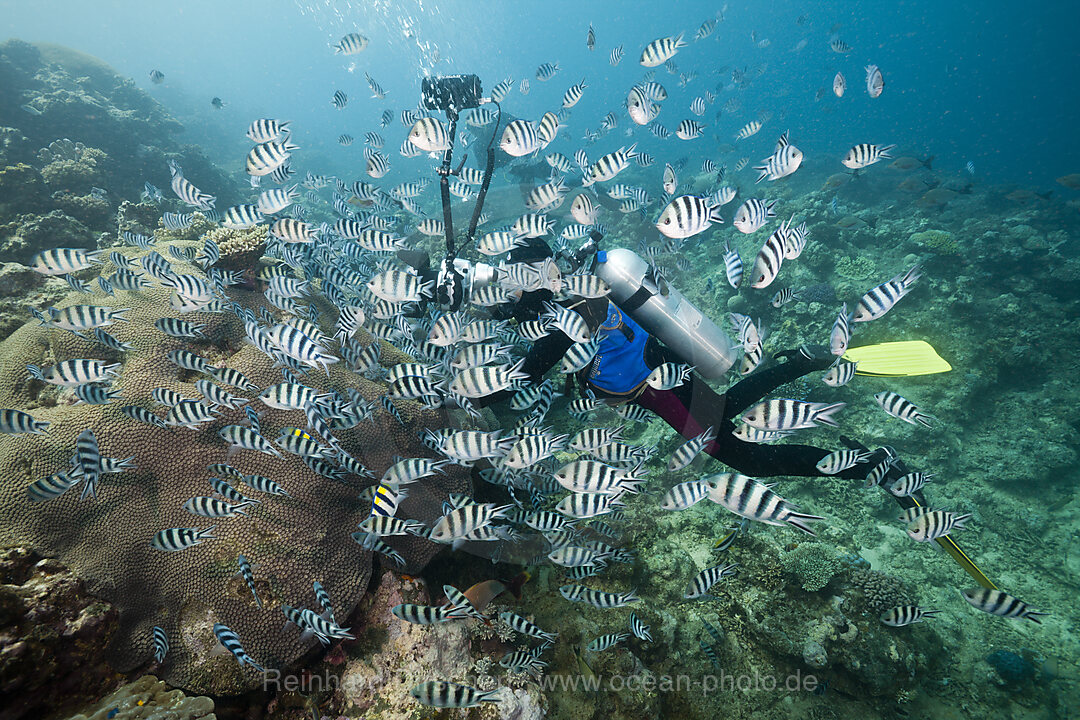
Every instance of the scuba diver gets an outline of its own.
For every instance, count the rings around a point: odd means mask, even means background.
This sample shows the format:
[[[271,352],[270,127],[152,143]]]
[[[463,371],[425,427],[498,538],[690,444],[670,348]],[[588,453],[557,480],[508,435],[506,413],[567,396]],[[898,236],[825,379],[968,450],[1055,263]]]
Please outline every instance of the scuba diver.
[[[576,251],[561,249],[556,257],[575,273],[591,262],[591,272],[606,282],[611,292],[600,298],[571,297],[559,304],[580,316],[599,345],[595,356],[577,375],[587,392],[610,403],[633,403],[659,416],[687,440],[712,427],[716,436],[702,450],[740,472],[751,477],[786,476],[828,476],[816,466],[830,451],[807,445],[750,443],[734,436],[736,416],[781,386],[814,371],[825,370],[838,359],[826,347],[803,347],[778,353],[773,358],[786,361],[752,373],[721,394],[711,389],[704,380],[722,377],[736,361],[740,350],[729,337],[635,253],[623,248],[600,250],[601,234],[594,230],[588,241]],[[499,109],[487,145],[484,177],[464,239],[466,247],[473,243],[495,162],[493,145],[503,114],[497,101],[483,97],[479,80],[474,74],[423,79],[421,103],[428,109],[444,111],[450,121],[448,146],[438,169],[447,251],[437,269],[431,267],[427,252],[401,249],[397,255],[425,279],[434,279],[436,303],[445,311],[459,310],[477,290],[501,280],[502,268],[459,258],[450,205],[449,177],[459,173],[465,159],[454,169],[451,162],[459,112],[492,102]],[[550,306],[560,281],[554,253],[542,239],[533,239],[509,253],[507,263],[531,265],[539,283],[528,291],[515,291],[516,301],[503,312],[522,322],[538,319]],[[900,375],[940,372],[950,368],[928,345],[908,351],[883,344],[854,349],[864,353],[856,358],[850,348],[844,358],[860,361],[859,374]],[[852,449],[864,451],[865,460],[835,474],[838,478],[863,480],[871,469],[883,472],[877,483],[885,488],[908,471],[888,446],[871,452],[857,442],[842,436],[841,440]],[[575,342],[562,331],[552,326],[548,335],[536,340],[519,369],[537,384]],[[663,363],[685,363],[693,368],[686,381],[670,390],[658,390],[645,383],[651,371]],[[948,535],[935,539],[983,588],[996,587]],[[894,499],[905,509],[927,506],[922,490]],[[473,405],[487,406],[511,397],[512,389],[473,399]]]
[[[830,451],[807,445],[773,445],[744,441],[735,436],[735,417],[779,387],[809,373],[826,370],[836,359],[824,345],[777,353],[773,358],[787,361],[756,371],[720,394],[707,385],[701,371],[718,378],[738,360],[738,348],[708,318],[698,317],[693,331],[678,319],[694,310],[676,289],[650,287],[646,262],[629,250],[596,251],[593,271],[611,284],[613,297],[623,297],[620,305],[606,298],[573,298],[560,304],[581,316],[600,346],[593,360],[576,375],[585,391],[610,404],[633,403],[657,415],[683,437],[690,440],[711,427],[716,435],[702,450],[741,473],[752,476],[825,476],[815,465]],[[521,368],[537,384],[575,342],[562,332],[553,328],[549,334],[534,343]],[[685,362],[698,368],[680,385],[670,390],[658,390],[646,384],[646,378],[660,364]],[[538,319],[545,303],[552,301],[552,291],[544,289],[522,295],[512,314],[518,322]],[[529,245],[510,252],[508,262],[537,264],[554,255],[542,240],[531,240]],[[835,474],[839,477],[863,480],[869,469],[890,455],[884,447],[874,452],[867,461]],[[507,400],[515,391],[507,390],[473,401],[479,407]],[[597,233],[576,255],[592,254],[599,238]],[[651,333],[641,325],[651,320],[654,329]]]

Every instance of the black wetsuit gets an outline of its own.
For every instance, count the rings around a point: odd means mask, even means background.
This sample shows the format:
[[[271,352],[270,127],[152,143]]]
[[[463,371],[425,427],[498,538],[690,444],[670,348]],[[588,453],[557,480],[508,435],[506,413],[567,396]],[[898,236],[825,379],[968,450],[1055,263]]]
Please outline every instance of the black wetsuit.
[[[797,444],[763,444],[743,441],[733,435],[735,417],[779,387],[811,372],[825,370],[836,358],[825,353],[811,359],[797,352],[790,352],[787,361],[754,372],[721,394],[709,387],[702,378],[694,374],[682,385],[667,391],[659,391],[647,386],[630,401],[655,413],[686,439],[695,437],[711,426],[717,437],[703,450],[740,473],[757,477],[780,476],[823,476],[815,465],[831,451],[812,446]],[[569,337],[557,330],[535,342],[521,368],[537,383],[558,362],[573,343]],[[583,317],[593,332],[603,321],[607,312],[607,300],[602,298],[567,304]],[[651,337],[645,348],[644,358],[646,366],[654,368],[666,362],[680,363],[684,361]],[[884,457],[884,451],[877,451],[869,463],[861,463],[839,473],[835,477],[864,479],[874,464]],[[509,398],[513,391],[504,391],[479,400],[475,403],[483,406]],[[611,396],[592,386],[598,398],[625,399]]]

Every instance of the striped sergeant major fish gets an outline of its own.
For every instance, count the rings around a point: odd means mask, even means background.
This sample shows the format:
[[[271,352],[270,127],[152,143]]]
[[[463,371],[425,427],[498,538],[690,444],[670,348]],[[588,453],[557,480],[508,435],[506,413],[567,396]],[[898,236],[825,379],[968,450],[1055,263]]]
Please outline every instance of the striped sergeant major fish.
[[[746,139],[754,135],[762,129],[762,121],[754,120],[749,122],[740,129],[736,135],[736,140]],[[736,170],[740,170],[740,167],[736,167]]]
[[[554,63],[544,63],[539,66],[538,67],[535,74],[536,79],[542,81],[546,81],[552,78],[560,70],[558,62]]]
[[[201,191],[184,177],[182,169],[175,161],[170,160],[169,165],[171,173],[171,187],[174,192],[185,204],[201,210],[208,210],[214,207],[216,201],[215,197]]]
[[[836,427],[837,423],[831,416],[847,404],[840,402],[831,404],[790,399],[772,399],[761,402],[744,412],[741,421],[760,430],[787,431],[814,427],[819,423]]]
[[[965,529],[965,522],[971,518],[971,514],[958,515],[947,511],[931,511],[922,515],[908,525],[906,531],[909,537],[919,542],[928,542],[949,535],[954,529]]]
[[[886,625],[892,627],[902,627],[913,623],[922,622],[928,619],[936,617],[940,611],[934,610],[928,610],[918,606],[910,605],[901,605],[889,609],[882,613],[880,617],[881,622]]]
[[[872,64],[865,67],[866,73],[866,84],[868,95],[873,99],[878,97],[882,94],[884,86],[883,74],[878,66]]]
[[[100,263],[100,251],[89,251],[77,248],[55,248],[37,253],[32,258],[29,266],[38,273],[49,276],[58,276],[80,271]]]
[[[282,166],[291,156],[291,152],[300,148],[287,140],[280,142],[272,141],[258,144],[250,150],[245,160],[245,169],[249,175],[257,177],[268,175]]]
[[[1048,613],[1036,611],[1028,604],[1000,590],[985,588],[978,588],[960,591],[967,602],[977,609],[990,614],[1008,618],[1025,618],[1041,625],[1039,617],[1048,615]]]
[[[233,655],[237,659],[241,666],[245,665],[249,665],[254,669],[260,672],[266,673],[265,668],[254,661],[246,652],[242,646],[236,633],[221,623],[216,623],[213,627],[213,631],[221,645]]]
[[[320,606],[323,610],[327,619],[332,623],[336,624],[336,622],[330,597],[328,593],[319,581],[313,581],[313,591]]]
[[[874,398],[883,409],[889,414],[911,424],[919,424],[928,428],[932,427],[931,420],[936,419],[931,415],[923,412],[913,403],[893,391],[884,391],[874,394]]]
[[[502,688],[486,691],[481,691],[471,687],[446,681],[429,681],[413,687],[410,691],[410,695],[423,705],[439,708],[466,708],[475,707],[487,702],[498,702]]]
[[[345,34],[334,47],[334,54],[352,55],[360,53],[368,46],[369,42],[368,38],[356,32]]]
[[[845,301],[833,325],[830,335],[830,350],[833,355],[840,357],[846,353],[850,343],[851,331],[850,325],[852,318],[847,309],[847,305]]]
[[[613,633],[600,636],[591,641],[585,648],[592,652],[601,652],[610,648],[624,641],[629,637],[629,633]]]
[[[244,510],[248,503],[230,503],[217,498],[206,496],[196,496],[189,499],[184,503],[183,508],[194,515],[211,518],[235,517],[239,515],[247,516]]]
[[[716,438],[716,434],[713,428],[709,427],[699,435],[687,441],[674,451],[668,463],[668,471],[674,472],[688,467],[705,447],[709,446]]]
[[[217,539],[210,534],[216,526],[211,526],[205,529],[197,528],[170,528],[162,530],[155,534],[150,543],[151,547],[158,550],[170,552],[178,552],[195,546],[206,540]]]
[[[771,525],[780,525],[787,524],[811,535],[816,535],[807,523],[824,519],[824,517],[795,512],[793,506],[765,485],[747,476],[737,473],[722,473],[706,478],[710,485],[709,499],[723,506],[732,512],[745,518]]]
[[[886,314],[897,302],[907,294],[921,277],[919,264],[909,270],[896,276],[890,280],[871,289],[860,300],[852,318],[853,322],[865,322],[879,318]]]
[[[614,67],[619,64],[624,55],[624,50],[623,45],[619,45],[613,49],[609,56],[609,64]]]
[[[890,151],[896,147],[894,144],[886,145],[881,145],[862,143],[852,147],[845,155],[841,162],[844,166],[854,170],[862,169],[885,159],[891,159]]]
[[[256,205],[250,204],[242,204],[228,208],[223,215],[221,223],[223,227],[233,229],[246,229],[264,221],[265,218]]]
[[[518,119],[510,122],[506,125],[499,142],[499,147],[506,153],[514,157],[520,157],[538,152],[541,142],[536,126],[532,121]]]
[[[724,253],[724,260],[726,277],[729,283],[733,288],[738,289],[743,275],[743,264],[737,251],[731,249],[725,240]]]
[[[852,467],[857,464],[867,462],[872,454],[869,450],[841,449],[828,454],[815,465],[819,472],[826,475],[834,475]]]
[[[756,198],[750,198],[743,203],[737,211],[732,223],[734,227],[744,234],[752,233],[764,226],[769,218],[776,217],[773,209],[777,201],[766,201]]]
[[[342,90],[336,90],[331,99],[331,104],[338,109],[342,109],[348,104],[348,97]]]
[[[661,501],[661,507],[665,510],[683,510],[693,506],[708,496],[710,488],[707,482],[703,478],[676,484],[664,495]]]
[[[449,134],[439,118],[420,118],[412,127],[407,137],[409,142],[424,152],[441,152],[450,148],[450,139]]]
[[[403,556],[382,540],[378,535],[362,532],[354,532],[349,536],[365,549],[384,555],[394,562],[398,567],[402,568],[406,567],[407,563]]]
[[[44,368],[29,363],[26,367],[32,378],[51,384],[64,387],[73,387],[89,383],[108,383],[119,376],[120,363],[109,364],[99,360],[91,359],[72,359]]]
[[[167,230],[183,230],[189,227],[193,222],[195,217],[193,213],[179,213],[165,212],[162,216],[162,223]]]
[[[513,86],[513,78],[509,77],[496,84],[492,89],[491,94],[491,98],[494,102],[498,103],[502,101],[510,91]]]
[[[18,434],[47,434],[50,421],[38,420],[28,413],[15,409],[0,409],[0,433],[13,435]]]
[[[774,181],[792,174],[799,168],[804,157],[803,152],[787,141],[787,133],[781,136],[781,144],[774,154],[763,160],[763,165],[754,167],[760,173],[756,183],[766,180]]]
[[[560,587],[560,593],[568,600],[572,602],[582,602],[601,609],[610,609],[624,607],[635,602],[639,602],[640,598],[635,595],[635,589],[621,593],[612,593],[595,590],[581,585],[569,584]]]
[[[499,619],[504,623],[520,634],[537,639],[543,640],[547,643],[554,643],[558,636],[558,632],[546,632],[536,625],[525,618],[508,611],[499,614]]]
[[[563,97],[562,104],[562,108],[571,108],[581,99],[583,92],[588,87],[584,78],[579,83],[571,86],[566,92]]]
[[[289,134],[289,121],[282,121],[270,118],[261,118],[252,122],[247,131],[246,136],[255,143],[262,143],[280,141],[285,139]]]
[[[460,618],[453,615],[451,605],[432,606],[407,603],[394,606],[391,610],[392,614],[400,619],[413,624],[427,626],[452,621]]]
[[[166,656],[170,648],[170,644],[166,632],[159,626],[152,626],[152,647],[155,662],[160,664]]]
[[[675,132],[676,137],[683,140],[690,140],[698,138],[702,135],[705,126],[700,122],[690,119],[685,119],[679,123]]]
[[[390,163],[386,156],[379,152],[370,148],[364,148],[365,168],[365,172],[371,177],[377,179],[381,178],[387,174],[390,168]]]
[[[684,195],[675,198],[664,208],[656,224],[657,229],[668,238],[677,239],[686,239],[709,229],[712,225],[724,223],[719,211],[721,206],[708,199],[689,195]]]
[[[365,72],[365,78],[372,93],[372,97],[376,99],[385,99],[386,93],[384,89],[380,86],[368,72]]]
[[[432,529],[429,539],[434,542],[441,543],[450,543],[488,525],[495,520],[506,516],[512,506],[508,505],[499,506],[493,503],[481,504],[471,503],[451,511],[440,518]]]
[[[734,574],[738,564],[733,563],[714,566],[701,571],[691,582],[684,592],[683,599],[695,599],[708,598],[711,587],[724,578]]]
[[[682,48],[688,46],[680,32],[679,36],[659,38],[652,41],[643,49],[640,59],[640,64],[645,67],[656,67],[665,63],[669,60]]]
[[[270,478],[260,475],[245,475],[240,479],[246,484],[257,491],[267,493],[276,496],[289,496],[288,492],[281,487],[278,483]]]
[[[123,398],[121,391],[110,390],[107,386],[96,384],[85,384],[74,387],[74,392],[79,402],[91,405],[101,405],[108,404],[111,400]]]
[[[604,182],[612,179],[629,166],[629,160],[637,157],[636,143],[626,147],[621,147],[616,151],[603,156],[589,168],[583,181],[583,186],[588,186],[598,182]]]
[[[262,609],[262,602],[258,596],[256,589],[254,578],[251,565],[248,560],[243,554],[238,554],[238,573],[242,578],[250,590],[258,608]]]
[[[636,612],[631,612],[629,619],[629,628],[634,636],[639,639],[646,642],[652,642],[653,639],[650,630],[650,626],[645,624],[636,614]]]

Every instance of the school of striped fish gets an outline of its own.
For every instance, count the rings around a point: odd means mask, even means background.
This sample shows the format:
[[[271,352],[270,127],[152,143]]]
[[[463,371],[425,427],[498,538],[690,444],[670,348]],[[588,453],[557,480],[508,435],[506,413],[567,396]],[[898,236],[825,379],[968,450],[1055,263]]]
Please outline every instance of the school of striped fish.
[[[75,276],[101,264],[105,252],[58,247],[37,254],[30,267],[87,295],[86,304],[30,309],[42,325],[128,351],[107,329],[126,321],[123,295],[156,285],[171,289],[175,314],[143,329],[191,342],[168,357],[177,367],[200,374],[197,400],[159,389],[157,408],[123,405],[132,422],[172,428],[177,434],[215,422],[218,408],[246,408],[247,422],[217,429],[223,446],[276,456],[297,455],[323,475],[359,484],[371,510],[358,520],[352,539],[396,565],[404,561],[385,539],[412,534],[455,550],[483,545],[490,558],[557,566],[567,576],[559,594],[585,612],[648,605],[647,588],[612,588],[602,581],[607,567],[635,561],[615,523],[629,502],[682,512],[707,499],[742,519],[725,541],[729,547],[751,521],[812,534],[824,516],[800,512],[773,487],[736,472],[709,473],[660,491],[657,475],[689,469],[716,435],[710,427],[658,462],[653,449],[621,440],[629,424],[650,421],[647,412],[586,397],[558,402],[558,377],[533,385],[521,366],[532,341],[561,332],[574,342],[555,375],[577,372],[591,362],[598,347],[581,317],[553,303],[537,322],[519,324],[491,318],[485,310],[513,303],[519,293],[548,287],[558,298],[607,296],[607,284],[586,272],[564,275],[554,259],[535,266],[503,263],[499,282],[474,296],[470,308],[444,314],[434,304],[434,288],[395,254],[444,233],[442,215],[429,209],[435,175],[385,183],[399,139],[401,156],[440,155],[451,147],[447,123],[436,113],[412,105],[384,112],[363,135],[363,178],[312,174],[291,182],[302,155],[286,118],[254,118],[244,133],[253,144],[243,161],[253,198],[218,212],[215,196],[191,183],[178,163],[170,163],[171,191],[191,211],[161,215],[164,228],[184,229],[198,213],[228,229],[266,228],[266,245],[257,280],[270,309],[253,314],[228,297],[241,274],[216,268],[221,250],[208,238],[196,255],[129,232],[107,254],[118,269],[92,286]],[[617,127],[666,139],[675,153],[701,139],[710,125],[701,118],[717,103],[737,116],[737,91],[754,80],[752,69],[731,69],[714,85],[675,66],[675,59],[708,64],[707,40],[724,17],[719,13],[689,33],[663,34],[640,48],[617,42],[595,56],[598,66],[638,58],[640,78],[626,89],[625,105],[583,124],[580,139],[570,138],[570,112],[592,88],[588,73],[568,86],[553,88],[564,75],[556,60],[525,69],[517,92],[544,95],[551,109],[536,119],[513,116],[514,78],[499,79],[490,89],[491,103],[463,114],[467,147],[493,143],[509,168],[528,166],[548,177],[524,198],[520,216],[497,227],[483,217],[474,250],[496,261],[531,238],[548,238],[557,251],[603,227],[604,213],[637,213],[660,231],[663,244],[642,243],[638,250],[665,276],[688,240],[726,224],[748,236],[773,225],[752,261],[724,245],[724,266],[731,288],[769,289],[811,240],[797,208],[752,194],[757,183],[777,183],[799,171],[805,157],[787,131],[773,133],[768,111],[746,120],[735,135],[734,172],[708,158],[701,167],[716,179],[708,192],[693,192],[686,162],[662,156],[644,188],[615,182],[632,164],[649,168],[655,159],[618,137]],[[358,396],[318,392],[304,378],[339,362],[388,386],[378,405],[396,418],[399,403],[455,408],[479,417],[472,400],[511,389],[514,425],[493,432],[447,428],[423,433],[433,457],[402,458],[390,467],[367,467],[344,451],[333,432],[373,418],[377,407]],[[215,478],[182,506],[193,516],[192,527],[162,528],[146,542],[161,552],[181,552],[214,539],[215,522],[253,522],[247,511],[288,494],[286,484],[220,463],[209,466]],[[498,621],[540,644],[502,657],[503,668],[537,676],[547,664],[542,653],[560,639],[510,611],[490,617],[464,592],[446,584],[441,605],[396,605],[392,613],[404,622],[428,626],[469,620]],[[215,368],[196,352],[203,325],[183,316],[234,312],[244,323],[247,341],[281,367],[282,383],[260,388],[234,370]],[[834,388],[854,378],[857,363],[842,361],[856,326],[889,314],[920,280],[918,265],[868,289],[852,308],[839,306],[826,344],[837,360],[820,379]],[[70,466],[29,485],[29,502],[46,502],[74,489],[88,503],[138,458],[103,458],[93,428],[84,428],[72,450]],[[837,425],[844,405],[772,397],[744,411],[735,435],[746,442],[771,442],[820,425]],[[451,465],[472,467],[506,499],[498,504],[452,495],[432,526],[397,513],[410,485]],[[74,357],[47,367],[27,366],[27,378],[72,389],[79,403],[125,403],[111,384],[125,372],[124,364]],[[330,593],[314,580],[317,609],[280,607],[285,619],[325,645],[354,637],[334,616]],[[418,703],[463,709],[498,700],[498,694],[437,678],[411,689]],[[971,514],[921,507],[905,516],[907,536],[918,543],[963,530]],[[732,328],[744,355],[734,375],[749,375],[764,361],[762,321],[733,313]],[[970,590],[963,595],[974,608],[1003,617],[1037,619],[1043,614],[999,590]],[[698,601],[739,578],[737,564],[721,562],[685,579],[684,599]],[[895,146],[870,138],[825,160],[855,172],[870,172]],[[929,429],[935,418],[914,401],[887,390],[872,396],[884,414]],[[634,609],[624,631],[589,639],[584,649],[600,653],[628,642],[651,642],[649,628]],[[257,653],[219,617],[213,634],[241,665],[262,672]],[[50,425],[19,408],[0,409],[0,433],[48,434]],[[449,180],[453,196],[472,201],[484,179],[482,169],[462,166]],[[868,461],[868,452],[842,449],[823,456],[817,468],[831,475]],[[880,621],[895,628],[931,619],[941,611],[903,605],[884,612]],[[660,391],[682,385],[693,368],[669,363],[657,368],[646,382]],[[686,108],[675,108],[656,71],[663,68],[696,95]],[[296,427],[262,428],[258,405],[298,412]],[[932,479],[932,473],[912,472],[883,489],[897,496],[911,495]],[[242,549],[235,567],[261,610],[250,549]],[[148,655],[166,663],[171,642],[163,624],[154,628]],[[356,31],[339,39],[332,52],[357,56],[371,41]],[[867,102],[883,95],[884,70],[866,66]],[[404,350],[414,361],[385,366],[379,360],[384,341]],[[756,183],[738,183],[733,176],[757,152]],[[799,297],[797,288],[783,288],[771,298],[776,308]],[[868,468],[867,486],[879,486],[891,464]],[[588,26],[588,49],[604,47],[603,30]],[[328,102],[342,110],[350,98],[338,88]],[[852,49],[836,37],[827,44],[840,57]],[[563,434],[567,413],[587,427]],[[842,72],[831,85],[838,99],[848,87]],[[385,99],[387,92],[366,74],[374,98]],[[124,253],[132,247],[148,252],[137,263]],[[765,151],[742,149],[768,135]],[[329,213],[337,219],[315,223],[305,218]],[[603,591],[579,583],[599,576]],[[341,134],[336,142],[349,147],[354,135]],[[147,182],[146,198],[163,196]]]

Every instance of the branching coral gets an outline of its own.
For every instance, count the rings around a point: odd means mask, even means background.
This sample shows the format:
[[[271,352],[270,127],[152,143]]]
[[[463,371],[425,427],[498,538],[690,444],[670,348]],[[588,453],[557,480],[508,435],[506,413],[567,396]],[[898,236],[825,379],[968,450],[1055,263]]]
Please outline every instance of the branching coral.
[[[872,277],[876,271],[875,263],[867,257],[861,255],[854,258],[847,256],[843,256],[836,261],[835,268],[836,274],[844,278],[854,281],[863,281]]]
[[[841,570],[841,563],[836,554],[832,549],[821,543],[809,542],[811,543],[801,543],[793,550],[782,553],[780,557],[781,564],[786,571],[796,576],[803,588],[809,592],[815,592],[824,588],[835,574]]]

